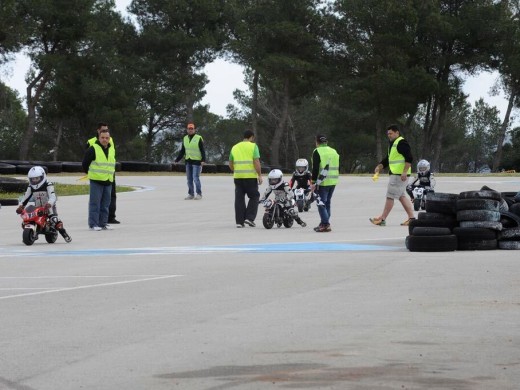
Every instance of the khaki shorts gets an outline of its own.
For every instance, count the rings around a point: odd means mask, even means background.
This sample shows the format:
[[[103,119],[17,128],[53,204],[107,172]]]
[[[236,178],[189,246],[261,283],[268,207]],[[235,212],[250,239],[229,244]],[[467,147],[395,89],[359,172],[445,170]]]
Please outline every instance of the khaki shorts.
[[[402,181],[400,175],[390,175],[387,190],[386,197],[393,199],[398,199],[405,194],[407,185],[409,180]]]

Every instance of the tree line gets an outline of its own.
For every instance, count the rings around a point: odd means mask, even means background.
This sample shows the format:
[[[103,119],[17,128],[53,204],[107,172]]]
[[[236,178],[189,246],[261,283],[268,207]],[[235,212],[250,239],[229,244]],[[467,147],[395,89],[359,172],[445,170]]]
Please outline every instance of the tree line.
[[[400,124],[416,159],[427,158],[437,172],[469,172],[486,165],[495,170],[520,168],[520,128],[512,128],[514,109],[520,107],[520,0],[132,0],[126,17],[116,11],[114,0],[2,0],[0,7],[0,65],[8,65],[15,53],[24,52],[30,59],[25,101],[0,81],[0,153],[2,159],[78,161],[83,156],[85,140],[91,137],[99,119],[109,123],[118,148],[118,160],[172,161],[188,122],[194,121],[204,139],[210,162],[224,162],[246,126],[255,132],[264,163],[291,168],[297,158],[311,156],[315,133],[325,133],[342,157],[341,172],[369,172],[386,151],[385,127],[392,122]],[[244,66],[247,91],[235,91],[236,104],[228,106],[228,117],[215,116],[202,102],[208,80],[202,69],[219,57]],[[473,107],[462,90],[464,78],[482,71],[496,71],[500,76],[495,88],[507,94],[509,105],[503,118],[497,109],[480,100]]]

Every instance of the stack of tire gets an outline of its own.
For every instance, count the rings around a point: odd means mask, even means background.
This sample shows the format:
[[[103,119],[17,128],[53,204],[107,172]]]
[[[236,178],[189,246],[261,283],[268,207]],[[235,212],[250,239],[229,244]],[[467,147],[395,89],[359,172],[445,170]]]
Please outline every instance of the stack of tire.
[[[456,203],[458,199],[458,194],[442,193],[432,193],[427,196],[425,204],[425,212],[419,212],[417,219],[411,221],[409,225],[409,236],[407,236],[405,243],[408,250],[415,252],[430,252],[455,251],[458,247],[457,236],[452,232],[458,225],[456,215]]]
[[[458,250],[490,250],[498,248],[498,232],[502,230],[503,226],[501,222],[501,210],[502,198],[499,192],[491,190],[482,190],[478,191],[469,191],[461,192],[457,201],[457,220],[460,226],[454,229],[454,233],[458,239]]]

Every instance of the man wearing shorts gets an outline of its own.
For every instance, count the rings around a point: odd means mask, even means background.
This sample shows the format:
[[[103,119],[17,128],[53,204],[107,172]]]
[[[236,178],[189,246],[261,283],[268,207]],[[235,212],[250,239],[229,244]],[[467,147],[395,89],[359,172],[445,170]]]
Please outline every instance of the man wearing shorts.
[[[411,166],[413,159],[410,146],[406,140],[400,135],[400,131],[398,125],[390,125],[387,129],[387,134],[389,141],[388,155],[377,165],[374,171],[378,175],[383,168],[389,167],[389,173],[390,177],[387,189],[386,198],[383,212],[380,216],[368,219],[375,225],[382,226],[386,226],[386,219],[393,207],[395,199],[399,199],[409,218],[400,225],[404,226],[408,226],[410,221],[414,219],[412,204],[406,196],[406,188],[411,171]]]

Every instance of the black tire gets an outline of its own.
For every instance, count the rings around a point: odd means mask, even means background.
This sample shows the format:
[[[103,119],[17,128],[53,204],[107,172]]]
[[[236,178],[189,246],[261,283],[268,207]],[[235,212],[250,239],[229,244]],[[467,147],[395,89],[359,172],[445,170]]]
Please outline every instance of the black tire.
[[[30,169],[36,165],[26,164],[22,164],[24,165],[17,165],[16,168],[16,173],[19,174],[27,175]],[[48,171],[48,168],[45,166],[42,166],[42,167],[46,173],[50,173]]]
[[[441,213],[429,212],[419,212],[417,217],[419,220],[426,221],[444,221],[456,224],[456,219],[454,215],[445,214]]]
[[[23,233],[23,241],[26,245],[30,246],[31,245],[35,242],[35,235],[33,230],[29,228],[24,228]]]
[[[172,164],[160,163],[151,163],[150,166],[150,171],[157,172],[171,172],[172,170]]]
[[[178,164],[174,164],[172,168],[174,172],[186,172],[185,164],[177,163]]]
[[[291,228],[293,226],[294,220],[293,218],[289,216],[285,216],[283,219],[283,225],[287,228]]]
[[[457,227],[453,229],[453,233],[458,237],[459,241],[464,240],[490,240],[497,239],[497,234],[496,230],[489,229],[483,228],[469,228]]]
[[[514,198],[515,196],[518,192],[514,192],[508,191],[510,192],[501,192],[501,197],[504,198],[504,199],[509,197],[510,198]]]
[[[509,208],[509,212],[510,212],[520,217],[520,203],[513,203]]]
[[[16,166],[11,164],[1,163],[0,164],[0,174],[15,174],[16,172]]]
[[[73,173],[79,173],[84,172],[83,170],[82,163],[80,162],[62,162],[62,172]]]
[[[24,193],[26,190],[28,185],[28,181],[16,179],[17,178],[11,178],[3,177],[1,178],[0,179],[0,190],[1,192]]]
[[[498,248],[498,242],[496,239],[488,240],[464,240],[458,239],[458,250],[492,250]]]
[[[498,239],[501,240],[512,240],[516,241],[520,240],[520,227],[516,227],[514,228],[510,228],[502,230],[498,235]]]
[[[414,199],[413,204],[413,205],[415,211],[419,211],[420,209],[421,204],[421,200],[419,199]]]
[[[508,228],[519,227],[520,225],[520,217],[508,211],[506,212],[501,212],[500,215],[500,221],[502,224],[504,228]]]
[[[503,226],[501,222],[491,221],[459,221],[459,226],[463,228],[481,228],[492,229],[497,231],[501,231],[503,228]]]
[[[406,236],[405,241],[405,245],[406,249],[409,249],[409,237],[411,236]]]
[[[303,212],[304,208],[304,201],[302,200],[298,200],[296,203],[297,208],[299,212]]]
[[[459,195],[458,194],[448,193],[432,192],[427,194],[427,200],[438,201],[449,201],[456,202],[459,197]]]
[[[440,200],[432,199],[435,194],[432,194],[432,196],[427,196],[425,204],[425,209],[427,212],[440,213],[445,214],[452,215],[456,214],[456,199],[450,200],[449,199],[445,200]]]
[[[46,241],[50,244],[55,243],[58,237],[58,232],[55,232],[51,233],[46,233],[45,236]]]
[[[409,234],[413,236],[413,229],[417,227],[445,227],[450,229],[450,230],[457,226],[457,223],[444,220],[437,220],[427,221],[415,219],[411,221],[410,222],[408,227],[409,229]]]
[[[454,235],[432,236],[414,236],[412,235],[408,237],[408,249],[413,252],[434,252],[455,251],[457,248],[457,237]]]
[[[500,201],[501,199],[501,193],[493,190],[482,190],[478,191],[469,191],[461,192],[459,195],[459,199],[490,199]]]
[[[210,163],[203,165],[202,172],[205,173],[213,173],[211,174],[217,173],[217,168],[215,164],[208,164]]]
[[[218,164],[216,165],[217,173],[231,173],[231,168],[230,170],[229,165],[223,164]],[[263,171],[262,173],[264,173]]]
[[[460,221],[500,221],[501,213],[497,211],[479,210],[461,210],[457,212],[457,220]]]
[[[262,220],[263,224],[263,225],[266,229],[270,229],[273,228],[274,224],[274,220],[273,216],[269,213],[264,213]]]
[[[17,206],[19,203],[18,199],[0,199],[0,205],[3,206]]]
[[[445,227],[414,227],[413,231],[412,232],[414,236],[435,236],[448,235],[452,234],[452,232],[449,228]]]
[[[457,211],[464,210],[480,210],[499,211],[500,205],[500,201],[495,200],[491,199],[459,199],[457,202]]]
[[[121,170],[123,171],[136,172],[149,172],[150,170],[150,163],[146,162],[136,161],[121,161]]]
[[[48,173],[61,173],[62,171],[62,162],[54,162],[36,161],[30,161],[29,164],[33,166],[41,166],[45,168],[43,169],[47,168],[46,171]]]
[[[512,250],[516,250],[520,249],[520,241],[503,240],[498,242],[498,248],[501,249]]]

